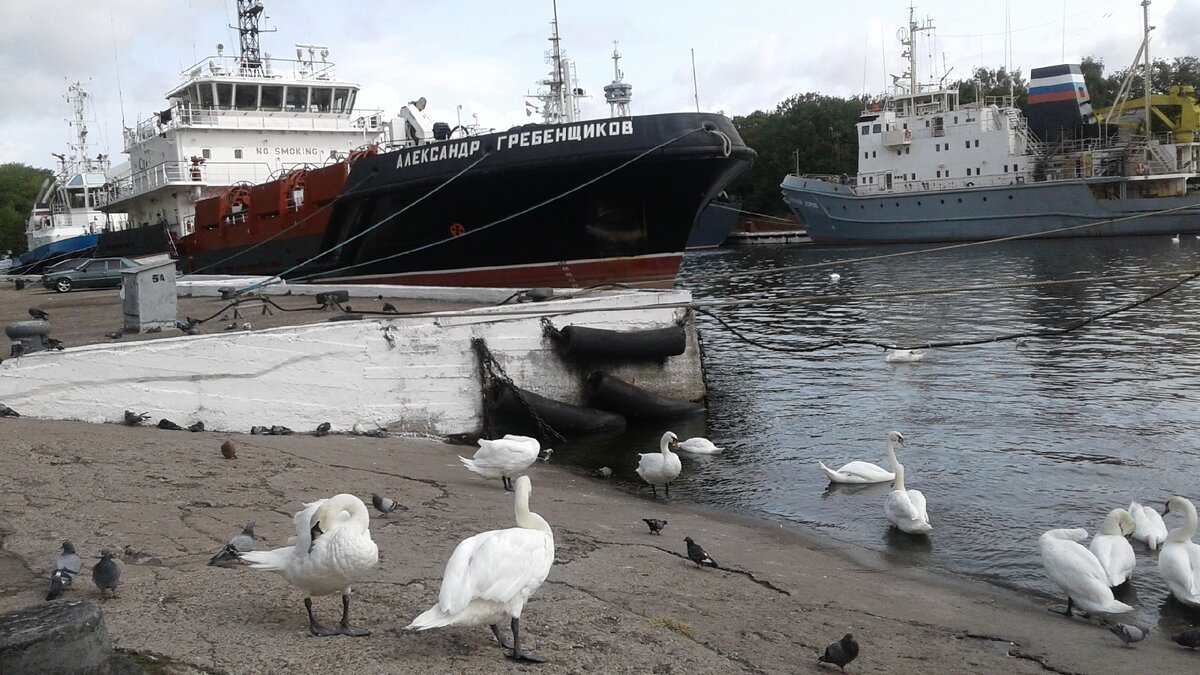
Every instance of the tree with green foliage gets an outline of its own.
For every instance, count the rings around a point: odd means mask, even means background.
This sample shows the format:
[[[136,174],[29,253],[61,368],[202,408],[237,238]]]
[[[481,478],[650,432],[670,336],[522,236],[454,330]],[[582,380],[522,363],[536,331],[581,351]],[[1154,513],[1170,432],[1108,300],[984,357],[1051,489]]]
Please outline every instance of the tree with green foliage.
[[[1134,76],[1131,82],[1127,100],[1135,100],[1143,97],[1144,88],[1140,65],[1116,71],[1107,77],[1104,76],[1104,62],[1090,56],[1084,58],[1081,65],[1086,85],[1094,108],[1103,108],[1113,105],[1116,101],[1116,97],[1126,77],[1133,71]],[[1151,64],[1151,92],[1158,95],[1167,94],[1173,86],[1191,86],[1200,92],[1200,57],[1187,56],[1170,59],[1154,59]]]
[[[1028,82],[1023,78],[1020,70],[1010,73],[1004,68],[994,69],[979,67],[974,71],[972,80],[961,80],[951,83],[948,88],[958,90],[960,103],[964,104],[976,102],[981,98],[986,99],[1013,96],[1017,108],[1024,109],[1028,98]]]
[[[43,180],[52,176],[52,172],[42,169],[37,169],[23,164],[7,163],[0,166],[0,251],[11,251],[15,256],[28,250],[25,232],[26,224]]]

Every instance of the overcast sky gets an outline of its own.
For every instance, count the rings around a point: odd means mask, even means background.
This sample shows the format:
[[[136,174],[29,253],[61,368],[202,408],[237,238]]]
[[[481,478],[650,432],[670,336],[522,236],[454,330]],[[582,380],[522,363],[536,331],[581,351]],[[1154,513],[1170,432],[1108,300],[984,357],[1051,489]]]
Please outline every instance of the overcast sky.
[[[907,23],[907,0],[739,0],[559,0],[558,11],[563,47],[576,66],[579,83],[592,96],[583,103],[584,117],[608,116],[602,88],[613,79],[613,40],[619,41],[625,80],[633,85],[633,114],[694,110],[697,90],[700,109],[735,116],[773,108],[789,96],[810,91],[843,96],[882,92],[890,77],[904,71],[895,30]],[[0,163],[19,162],[52,169],[51,152],[63,152],[73,136],[65,121],[72,114],[64,98],[68,82],[82,81],[94,100],[88,115],[91,151],[123,159],[119,130],[165,107],[164,93],[180,81],[180,72],[214,54],[216,43],[224,43],[226,55],[236,54],[235,0],[0,0]],[[550,0],[266,0],[264,27],[278,30],[262,36],[263,52],[294,59],[296,42],[328,45],[339,77],[362,85],[357,108],[379,109],[392,116],[405,102],[425,96],[430,118],[455,124],[462,105],[462,121],[501,129],[527,121],[525,103],[549,68],[544,61],[553,9]],[[1010,66],[1028,76],[1030,68],[1097,57],[1112,71],[1130,65],[1143,33],[1141,0],[915,0],[917,17],[933,19],[936,39],[922,43],[918,52],[922,71],[950,69],[950,80],[968,75],[975,66]],[[1152,57],[1200,56],[1200,0],[1152,0]],[[695,52],[695,91],[691,49]]]

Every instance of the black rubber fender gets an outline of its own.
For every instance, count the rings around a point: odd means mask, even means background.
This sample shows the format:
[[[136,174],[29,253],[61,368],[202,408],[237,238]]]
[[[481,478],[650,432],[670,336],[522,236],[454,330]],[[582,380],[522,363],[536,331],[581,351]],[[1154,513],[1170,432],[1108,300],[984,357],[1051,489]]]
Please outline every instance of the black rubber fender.
[[[703,404],[666,397],[647,391],[616,377],[611,376],[601,371],[595,371],[589,374],[585,386],[585,397],[588,404],[600,409],[619,413],[629,419],[656,419],[689,416],[704,412]]]
[[[668,357],[683,354],[687,347],[686,332],[682,326],[675,326],[637,331],[618,331],[578,326],[568,326],[551,334],[552,341],[561,357],[567,361],[606,362],[620,362],[662,360]]]
[[[612,412],[574,405],[550,399],[516,387],[501,385],[494,404],[494,413],[518,420],[527,420],[531,426],[530,433],[536,432],[536,421],[531,418],[527,409],[515,395],[513,389],[517,390],[521,396],[545,423],[560,434],[580,434],[619,433],[624,432],[626,425],[625,417]]]

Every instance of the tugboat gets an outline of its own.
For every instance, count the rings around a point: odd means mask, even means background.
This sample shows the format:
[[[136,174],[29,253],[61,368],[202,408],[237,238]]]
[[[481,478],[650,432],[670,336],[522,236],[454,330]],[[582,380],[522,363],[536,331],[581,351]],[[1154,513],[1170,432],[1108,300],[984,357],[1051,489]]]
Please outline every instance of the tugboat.
[[[27,252],[12,260],[11,268],[25,272],[33,271],[42,265],[71,256],[87,256],[93,252],[102,233],[123,230],[128,223],[124,214],[108,214],[97,209],[98,198],[111,173],[109,158],[103,154],[92,157],[88,155],[86,105],[89,96],[80,82],[68,86],[67,101],[73,106],[75,141],[70,147],[70,155],[54,153],[59,162],[57,173],[42,183],[26,226]]]
[[[542,122],[491,133],[422,120],[420,100],[405,107],[384,141],[368,144],[323,167],[298,167],[266,183],[233,186],[196,204],[194,228],[177,241],[185,273],[275,275],[294,281],[469,286],[580,286],[609,283],[673,284],[689,234],[700,211],[756,158],[727,118],[716,114],[682,113],[581,120],[578,103],[585,92],[575,84],[573,64],[562,54],[556,11],[548,59],[552,69],[540,94]]]

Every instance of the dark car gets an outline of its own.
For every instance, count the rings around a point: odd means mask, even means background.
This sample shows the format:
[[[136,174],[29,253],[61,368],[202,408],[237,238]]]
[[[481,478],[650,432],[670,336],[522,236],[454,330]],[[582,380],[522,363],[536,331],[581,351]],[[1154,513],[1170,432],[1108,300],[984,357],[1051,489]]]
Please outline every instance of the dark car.
[[[136,268],[137,264],[127,258],[95,258],[75,268],[62,269],[44,274],[42,280],[42,286],[60,293],[64,293],[77,288],[119,288],[122,281],[122,271]]]
[[[72,258],[60,261],[46,267],[43,271],[43,275],[58,272],[76,269],[91,260],[91,258]]]

